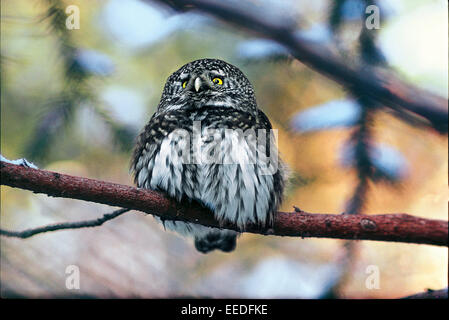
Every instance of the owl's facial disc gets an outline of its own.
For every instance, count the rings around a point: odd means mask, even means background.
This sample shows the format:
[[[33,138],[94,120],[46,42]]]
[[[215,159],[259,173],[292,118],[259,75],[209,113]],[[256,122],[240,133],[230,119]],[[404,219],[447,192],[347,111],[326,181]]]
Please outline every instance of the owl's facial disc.
[[[252,85],[242,72],[236,67],[224,61],[216,59],[199,59],[186,64],[172,74],[166,82],[158,110],[195,109],[206,107],[226,107],[253,113],[257,113],[257,105]]]
[[[185,91],[189,91],[197,95],[209,93],[215,91],[219,91],[223,85],[224,73],[217,71],[205,71],[201,72],[196,72],[186,75],[181,75],[182,86]]]
[[[202,70],[199,72],[192,72],[187,75],[181,75],[180,79],[182,84],[182,91],[179,93],[193,102],[195,107],[200,108],[204,106],[229,106],[229,99],[226,98],[229,92],[229,88],[225,88],[226,80],[224,72],[216,70]]]

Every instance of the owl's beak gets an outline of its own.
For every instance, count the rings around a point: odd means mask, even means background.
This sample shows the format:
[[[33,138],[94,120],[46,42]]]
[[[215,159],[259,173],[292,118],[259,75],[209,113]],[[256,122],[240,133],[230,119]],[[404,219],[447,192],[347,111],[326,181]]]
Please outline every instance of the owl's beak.
[[[202,81],[201,81],[200,77],[197,77],[195,80],[194,85],[195,91],[198,92],[200,91],[202,85]]]

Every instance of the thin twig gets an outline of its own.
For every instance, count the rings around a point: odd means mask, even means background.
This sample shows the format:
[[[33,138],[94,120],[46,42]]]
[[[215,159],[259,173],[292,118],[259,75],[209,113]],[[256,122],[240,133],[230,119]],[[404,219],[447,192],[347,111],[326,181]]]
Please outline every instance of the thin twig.
[[[121,215],[126,212],[131,210],[122,208],[114,211],[110,213],[105,214],[101,217],[97,219],[91,220],[87,220],[72,222],[58,223],[35,228],[28,229],[21,231],[12,231],[8,230],[0,229],[0,235],[11,237],[15,237],[25,239],[33,236],[37,234],[60,230],[69,229],[75,229],[101,226],[105,222],[113,219]]]

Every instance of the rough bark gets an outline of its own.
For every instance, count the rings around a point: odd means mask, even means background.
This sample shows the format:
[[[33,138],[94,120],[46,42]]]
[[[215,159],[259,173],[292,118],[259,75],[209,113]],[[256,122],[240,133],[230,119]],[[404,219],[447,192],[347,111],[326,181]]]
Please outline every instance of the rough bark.
[[[403,299],[448,299],[448,288],[444,288],[446,289],[435,290],[429,289],[427,291],[415,294],[402,298]]]
[[[50,196],[77,199],[132,209],[159,216],[165,219],[187,221],[208,226],[237,230],[237,226],[230,224],[224,224],[220,225],[211,212],[198,204],[185,202],[179,203],[158,192],[136,188],[125,185],[85,178],[72,176],[44,170],[34,169],[15,165],[0,161],[1,173],[1,184],[9,186],[46,194]],[[269,235],[330,238],[360,240],[373,240],[428,244],[443,246],[448,246],[448,221],[422,218],[400,213],[395,214],[358,215],[311,213],[300,211],[293,212],[277,212],[273,227],[269,229],[254,225],[248,225],[246,229],[241,231]]]

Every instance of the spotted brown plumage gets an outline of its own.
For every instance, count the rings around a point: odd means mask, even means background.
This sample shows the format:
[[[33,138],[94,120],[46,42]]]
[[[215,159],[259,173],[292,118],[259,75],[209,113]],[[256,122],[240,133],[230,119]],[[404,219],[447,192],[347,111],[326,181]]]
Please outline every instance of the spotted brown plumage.
[[[196,201],[211,210],[219,221],[228,221],[234,223],[243,231],[247,223],[258,224],[265,227],[272,225],[274,215],[280,204],[284,187],[284,166],[277,156],[277,150],[273,142],[274,137],[270,131],[271,125],[267,117],[257,106],[253,89],[249,81],[239,69],[223,61],[214,59],[202,59],[186,64],[168,78],[158,108],[138,138],[134,152],[131,167],[138,187],[161,191],[180,201]],[[195,245],[198,250],[205,253],[215,249],[231,251],[235,248],[237,232],[176,221],[161,221],[166,228],[195,238]]]

